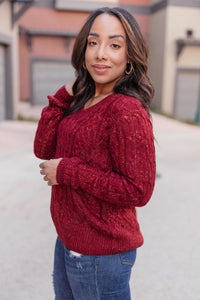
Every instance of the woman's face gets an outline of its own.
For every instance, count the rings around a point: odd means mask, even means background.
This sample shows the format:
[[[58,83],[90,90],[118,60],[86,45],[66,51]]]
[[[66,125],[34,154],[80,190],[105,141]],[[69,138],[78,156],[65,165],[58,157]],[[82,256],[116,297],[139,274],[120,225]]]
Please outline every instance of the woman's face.
[[[120,21],[114,16],[106,14],[100,14],[94,21],[89,33],[88,37],[86,50],[85,55],[85,64],[88,71],[93,79],[95,83],[96,91],[103,88],[104,91],[111,92],[113,89],[116,82],[124,73],[126,68],[127,60],[127,54],[126,35],[123,27]]]

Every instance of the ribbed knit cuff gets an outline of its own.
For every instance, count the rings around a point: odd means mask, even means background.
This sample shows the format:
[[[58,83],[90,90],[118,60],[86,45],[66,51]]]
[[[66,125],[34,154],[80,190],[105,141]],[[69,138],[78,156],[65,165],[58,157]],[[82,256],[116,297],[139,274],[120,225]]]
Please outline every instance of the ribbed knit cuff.
[[[58,107],[64,109],[68,108],[70,103],[71,103],[73,96],[71,96],[65,88],[65,86],[62,86],[56,93],[55,95],[48,95],[47,97],[49,101],[49,105],[52,107]]]
[[[69,94],[69,92],[67,91],[65,86],[62,86],[56,93],[54,96],[59,99],[62,100],[66,101],[70,100],[73,96]]]
[[[58,165],[56,177],[58,184],[64,185],[63,184],[69,185],[74,189],[78,189],[80,184],[79,176],[80,170],[81,172],[81,167],[84,163],[77,157],[73,157],[69,158],[63,158]]]
[[[47,97],[49,101],[49,106],[52,107],[57,107],[62,109],[66,109],[69,105],[69,100],[68,102],[63,100],[61,100],[57,98],[54,96],[49,95],[48,97],[47,95]]]
[[[69,181],[70,184],[70,174],[67,174],[67,167],[69,172],[69,167],[68,169],[70,159],[68,158],[63,158],[58,165],[57,170],[56,179],[58,183],[58,184],[62,185],[64,184],[68,184],[67,180],[68,181]]]

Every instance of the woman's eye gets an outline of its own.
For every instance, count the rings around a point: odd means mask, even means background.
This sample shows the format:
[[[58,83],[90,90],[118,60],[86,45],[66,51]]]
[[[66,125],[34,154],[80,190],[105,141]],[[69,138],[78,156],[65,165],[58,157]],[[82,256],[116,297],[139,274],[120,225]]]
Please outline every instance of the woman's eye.
[[[88,45],[93,46],[97,44],[95,41],[90,41],[89,40]]]
[[[112,44],[111,47],[115,49],[117,49],[121,48],[121,46],[117,44]]]

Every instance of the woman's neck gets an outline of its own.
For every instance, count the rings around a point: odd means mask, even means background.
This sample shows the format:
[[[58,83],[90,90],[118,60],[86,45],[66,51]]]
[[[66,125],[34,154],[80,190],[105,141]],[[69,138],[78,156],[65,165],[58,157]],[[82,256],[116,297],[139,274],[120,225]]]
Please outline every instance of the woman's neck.
[[[113,93],[114,85],[114,84],[115,83],[111,82],[107,84],[99,84],[95,83],[95,93],[94,97],[106,96],[107,95]]]
[[[105,98],[113,93],[113,91],[109,91],[111,92],[96,94],[95,92],[95,95],[87,101],[84,107],[86,109],[96,104]]]

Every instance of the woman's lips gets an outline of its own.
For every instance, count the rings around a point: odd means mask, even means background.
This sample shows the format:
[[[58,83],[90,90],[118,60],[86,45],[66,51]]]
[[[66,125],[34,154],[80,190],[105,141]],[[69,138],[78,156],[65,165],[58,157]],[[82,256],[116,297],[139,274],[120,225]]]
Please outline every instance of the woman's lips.
[[[110,68],[110,67],[106,65],[101,65],[96,64],[92,65],[92,66],[95,72],[99,74],[103,74],[109,70]]]

